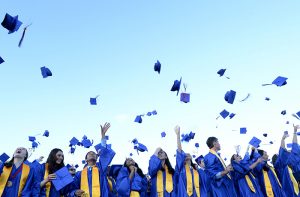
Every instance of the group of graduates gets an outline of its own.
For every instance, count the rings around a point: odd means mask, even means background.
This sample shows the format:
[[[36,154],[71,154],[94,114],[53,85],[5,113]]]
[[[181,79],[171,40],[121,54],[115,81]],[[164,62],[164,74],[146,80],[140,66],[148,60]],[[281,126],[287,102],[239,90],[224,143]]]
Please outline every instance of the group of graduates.
[[[96,152],[90,151],[85,155],[86,165],[82,171],[76,172],[74,166],[69,167],[69,171],[73,176],[72,183],[62,184],[62,188],[57,190],[53,183],[56,179],[58,170],[65,167],[63,151],[56,148],[51,151],[46,162],[42,164],[38,161],[28,162],[28,152],[26,148],[17,148],[11,160],[0,164],[0,197],[38,196],[45,197],[77,196],[88,197],[172,197],[233,197],[237,196],[246,197],[299,197],[300,149],[297,140],[297,131],[300,126],[294,125],[292,150],[288,151],[285,146],[285,139],[289,136],[286,132],[282,138],[279,153],[272,157],[272,166],[267,163],[269,159],[266,151],[254,147],[248,148],[243,158],[238,154],[232,155],[230,164],[226,166],[218,151],[222,148],[216,137],[209,137],[206,143],[209,149],[209,154],[197,158],[195,164],[189,153],[185,153],[182,149],[180,137],[180,127],[176,125],[175,130],[177,138],[176,166],[173,168],[165,151],[158,147],[149,160],[148,175],[143,172],[132,158],[126,158],[125,163],[118,168],[110,168],[110,163],[115,155],[114,151],[106,145],[105,135],[110,127],[110,123],[106,123],[101,127],[102,143],[103,148]]]

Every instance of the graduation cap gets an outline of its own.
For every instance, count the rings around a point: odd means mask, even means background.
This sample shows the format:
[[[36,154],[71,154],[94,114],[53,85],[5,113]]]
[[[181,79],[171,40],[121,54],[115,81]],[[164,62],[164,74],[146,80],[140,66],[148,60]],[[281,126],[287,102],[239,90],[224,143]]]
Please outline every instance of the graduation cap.
[[[300,111],[295,114],[292,114],[292,116],[298,119],[299,120],[300,120],[299,116],[300,118]]]
[[[288,143],[287,146],[287,148],[292,148],[292,143]]]
[[[5,62],[0,56],[0,63],[1,65],[4,61]]]
[[[271,99],[269,97],[265,97],[265,100],[268,101]]]
[[[77,144],[79,141],[77,138],[73,137],[70,141],[70,146],[74,146],[77,145]]]
[[[288,135],[288,131],[284,131],[284,134],[287,135]]]
[[[134,121],[134,122],[141,123],[142,123],[142,117],[141,116],[143,115],[137,115]]]
[[[10,157],[5,153],[4,152],[1,156],[0,154],[0,161],[4,162],[3,163],[7,161]]]
[[[226,110],[225,109],[221,112],[220,113],[220,114],[223,118],[224,120],[230,113]]]
[[[73,178],[69,172],[67,167],[65,167],[67,166],[63,167],[57,171],[55,172],[56,178],[51,181],[57,191],[61,190],[64,187],[72,182],[73,182]]]
[[[75,147],[71,147],[70,149],[70,153],[73,154],[74,154],[75,150]]]
[[[65,166],[69,169],[71,167],[73,167],[69,164],[68,164]]]
[[[273,144],[273,141],[268,142],[271,144]]]
[[[157,61],[154,65],[154,71],[158,72],[160,74],[161,67],[161,63],[157,60]]]
[[[107,134],[105,137],[106,140],[109,140],[109,136]]]
[[[232,113],[229,115],[230,119],[232,119],[235,115],[236,114]]]
[[[48,137],[49,137],[49,131],[47,130],[46,129],[43,135],[43,136]]]
[[[92,143],[89,139],[83,139],[82,141],[82,145],[86,148],[88,148],[93,145],[93,141]]]
[[[32,143],[32,148],[37,148],[38,147],[38,143],[34,141]]]
[[[77,164],[73,167],[78,168],[80,166]]]
[[[246,134],[247,133],[247,129],[245,127],[241,127],[243,128],[240,128],[240,134]]]
[[[124,165],[118,164],[113,164],[115,165],[111,165],[109,172],[109,176],[115,178],[117,177],[120,170],[123,166]]]
[[[195,143],[195,147],[198,148],[199,148],[199,143]]]
[[[221,78],[224,74],[226,70],[227,69],[221,69],[216,73],[220,75]]]
[[[131,153],[128,155],[133,156],[133,154]]]
[[[232,90],[228,91],[227,91],[224,97],[225,101],[226,101],[231,104],[233,104],[236,94],[236,92]]]
[[[227,158],[225,156],[224,161],[227,161]]]
[[[176,80],[175,80],[173,85],[170,91],[177,91],[177,96],[180,90],[181,82],[182,78],[181,76],[180,81]]]
[[[198,165],[201,161],[201,160],[205,160],[204,159],[203,155],[201,155],[195,159],[195,160]]]
[[[145,115],[150,116],[152,115],[152,112],[146,112],[148,113]]]
[[[6,14],[1,24],[2,26],[8,30],[10,31],[8,33],[10,34],[15,32],[18,31],[18,30],[22,24],[22,22],[18,20],[18,15],[14,17],[6,13]]]
[[[300,135],[300,132],[297,132],[297,135]]]
[[[107,148],[101,145],[103,144],[100,143],[94,146],[94,147],[97,153],[100,149],[101,150]]]
[[[161,137],[165,137],[166,135],[165,131],[164,133],[163,131],[161,134]]]
[[[34,142],[36,139],[34,136],[29,136],[29,141]]]
[[[82,160],[82,164],[85,164],[87,162],[84,160]]]
[[[194,139],[195,133],[193,133],[192,130],[189,134],[189,138],[192,139]]]
[[[192,155],[192,158],[196,158],[196,155]]]
[[[44,66],[44,67],[39,68],[41,69],[41,73],[43,77],[44,78],[48,78],[46,77],[52,76],[52,73],[49,68],[48,68]]]
[[[260,143],[261,143],[261,140],[255,137],[254,137],[250,140],[249,144],[256,148],[258,148]]]
[[[98,95],[95,97],[91,97],[90,100],[90,105],[97,105],[97,98],[100,96]]]
[[[185,103],[191,102],[190,101],[190,94],[188,93],[182,92],[180,95],[180,101],[184,102]]]
[[[153,110],[152,113],[152,115],[157,115],[157,111],[155,110]]]
[[[269,134],[265,133],[263,135],[264,137],[268,137],[266,136]]]
[[[82,138],[83,140],[88,138],[87,137],[85,134]]]
[[[134,144],[137,144],[138,142],[138,140],[136,138],[132,140],[133,145]]]
[[[282,115],[286,115],[286,110],[284,110],[282,111],[281,112]]]
[[[147,147],[143,144],[139,143],[138,143],[134,145],[134,149],[138,150],[136,151],[139,152],[137,151],[143,152],[148,151]]]
[[[262,84],[262,86],[270,85],[274,85],[273,84],[277,86],[280,87],[286,85],[287,84],[286,80],[289,78],[278,76],[272,83],[272,84]]]
[[[286,124],[289,124],[289,121],[286,121]]]

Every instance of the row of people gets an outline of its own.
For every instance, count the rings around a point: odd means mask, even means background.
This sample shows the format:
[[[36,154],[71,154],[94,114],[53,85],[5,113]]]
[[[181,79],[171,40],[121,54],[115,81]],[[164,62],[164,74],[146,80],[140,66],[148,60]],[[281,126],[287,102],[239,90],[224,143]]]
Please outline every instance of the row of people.
[[[144,174],[135,161],[131,158],[127,158],[121,168],[110,175],[109,166],[115,154],[113,150],[106,147],[105,135],[110,127],[110,123],[105,123],[101,128],[101,141],[103,148],[97,153],[90,151],[85,155],[86,165],[83,170],[75,173],[74,167],[68,168],[73,175],[73,180],[68,184],[63,184],[61,189],[57,190],[53,183],[57,178],[57,171],[64,167],[64,155],[61,149],[53,149],[50,153],[46,162],[42,165],[37,161],[31,162],[27,161],[28,151],[24,148],[17,148],[12,159],[8,162],[0,164],[0,196],[16,197],[21,196],[61,197],[59,196],[112,197],[116,196],[123,197],[177,197],[233,197],[237,196],[246,197],[256,196],[261,197],[299,197],[300,151],[297,139],[298,125],[294,126],[293,143],[291,153],[285,147],[285,140],[289,135],[285,133],[282,138],[279,154],[272,157],[272,167],[268,163],[269,158],[266,151],[252,147],[250,151],[248,150],[243,158],[235,153],[231,158],[230,165],[226,166],[223,160],[218,153],[221,149],[220,143],[216,137],[209,137],[206,142],[210,152],[203,157],[197,158],[194,164],[190,154],[183,151],[180,138],[180,127],[176,125],[175,130],[177,140],[176,164],[174,169],[172,166],[166,152],[158,147],[149,160],[148,176]]]

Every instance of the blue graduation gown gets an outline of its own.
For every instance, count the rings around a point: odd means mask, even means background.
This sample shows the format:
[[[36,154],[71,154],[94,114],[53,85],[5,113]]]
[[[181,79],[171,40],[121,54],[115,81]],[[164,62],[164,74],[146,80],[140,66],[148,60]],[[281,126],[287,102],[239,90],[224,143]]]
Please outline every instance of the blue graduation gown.
[[[101,196],[108,196],[109,194],[109,188],[106,174],[108,165],[109,165],[115,155],[115,152],[111,149],[105,148],[101,150],[99,158],[99,162],[96,163],[96,165],[99,171],[100,187],[101,192]],[[74,187],[73,191],[70,194],[70,196],[74,196],[77,189],[78,190],[79,190],[81,185],[81,171],[79,172],[77,172],[74,178],[74,184],[73,182]],[[92,171],[88,170],[87,169],[88,181],[89,187],[90,197],[92,197]]]
[[[109,192],[108,197],[116,197],[117,195],[116,188],[116,184],[115,180],[111,177],[108,177],[106,178],[110,180],[112,184],[112,188],[109,187]]]
[[[248,163],[244,160],[245,161],[241,161],[241,163],[238,163],[234,161],[233,160],[232,165],[234,170],[231,174],[232,177],[234,181],[236,187],[236,191],[239,197],[262,197],[264,196],[261,190],[257,180],[256,181],[255,177],[250,174],[251,173],[251,169],[249,167]],[[245,176],[248,175],[249,179],[250,179],[255,190],[255,193],[251,191],[251,190],[248,185]]]
[[[206,173],[205,174],[205,170],[200,168],[199,170],[198,168],[198,172],[200,176],[201,181],[200,179],[201,186],[200,184],[201,190],[202,193],[202,189],[204,193],[207,193],[207,196],[210,196],[211,189],[210,180]]]
[[[177,196],[180,197],[188,197],[187,190],[187,183],[185,166],[184,164],[186,155],[183,150],[181,152],[177,150],[176,157],[176,162],[175,171],[177,179]],[[201,197],[206,197],[207,195],[207,193],[205,192],[203,183],[201,182],[201,178],[199,174],[199,179],[200,193]],[[193,187],[193,194],[190,196],[194,197],[197,197],[197,195],[194,184],[194,174],[192,168],[191,170]]]
[[[5,197],[17,197],[20,183],[21,176],[22,174],[22,170],[17,174],[15,178],[12,179],[11,177],[7,178],[9,179],[7,180],[12,182],[12,186],[10,187],[5,187],[2,196]],[[30,167],[30,169],[26,182],[22,191],[21,194],[22,197],[31,197],[32,195],[32,187],[34,183],[33,174],[34,176],[34,169]],[[16,173],[19,168],[21,168],[21,164],[17,169],[15,165],[13,165],[12,168],[10,176],[14,174]],[[0,165],[0,176],[1,176],[4,166],[2,162]]]
[[[127,168],[123,166],[120,170],[117,177],[116,184],[116,188],[118,195],[118,197],[129,197],[131,191],[135,191],[139,192],[140,196],[140,197],[144,197],[146,196],[147,188],[147,178],[145,177],[143,178],[137,173],[136,172],[134,176],[131,181],[129,177],[130,173]]]
[[[237,196],[233,182],[227,175],[220,177],[222,178],[217,178],[216,175],[220,172],[224,171],[225,170],[220,160],[213,154],[209,152],[204,158],[205,166],[205,171],[208,177],[210,178],[211,182],[211,195],[215,197],[235,197]]]
[[[277,160],[274,165],[276,172],[278,175],[278,177],[282,184],[282,187],[285,192],[287,196],[292,197],[296,197],[300,196],[300,194],[298,195],[295,194],[293,184],[291,180],[288,168],[288,162],[290,154],[287,150],[280,147],[279,152],[279,154]]]
[[[151,177],[151,188],[150,197],[157,197],[157,186],[156,188],[157,182],[157,172],[162,168],[161,161],[157,156],[153,155],[152,155],[149,161],[149,163],[148,172]],[[164,193],[164,197],[175,197],[176,195],[176,190],[175,186],[176,181],[174,176],[176,175],[174,173],[173,178],[173,191],[170,193],[169,194],[166,190],[165,179],[166,181],[166,173],[167,172],[163,171],[163,183]]]
[[[277,197],[286,197],[286,196],[284,192],[277,181],[275,175],[271,169],[267,171],[269,177],[273,192],[274,196]],[[257,178],[260,185],[261,191],[263,192],[264,196],[267,196],[266,191],[264,180],[263,169],[264,171],[263,167],[267,164],[265,163],[260,163],[262,164],[258,164],[253,170],[254,173]]]
[[[40,184],[44,179],[45,169],[45,162],[44,164],[38,165],[36,165],[35,172],[35,178],[34,176],[35,182],[35,188],[39,188],[41,189],[34,191],[36,195],[40,197],[46,197],[46,189],[45,185],[43,188],[40,188]],[[73,187],[73,183],[70,183],[59,191],[58,192],[52,183],[51,185],[49,195],[49,197],[60,197],[63,195],[67,196],[66,195],[71,191],[72,191]],[[37,191],[38,195],[36,193]]]
[[[291,154],[289,158],[289,165],[291,165],[293,172],[300,172],[300,148],[298,144],[297,143],[293,143],[292,145],[292,149]]]

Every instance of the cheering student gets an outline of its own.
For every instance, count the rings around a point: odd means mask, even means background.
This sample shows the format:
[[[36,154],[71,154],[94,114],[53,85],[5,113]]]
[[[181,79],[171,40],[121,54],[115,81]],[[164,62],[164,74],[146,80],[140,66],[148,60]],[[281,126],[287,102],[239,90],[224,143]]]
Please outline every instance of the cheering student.
[[[205,193],[203,189],[204,183],[200,183],[200,179],[199,174],[196,167],[192,162],[192,158],[190,154],[186,154],[182,149],[180,138],[180,128],[181,127],[177,126],[175,128],[175,132],[177,136],[177,145],[176,162],[175,171],[177,179],[177,196],[184,197],[206,197],[208,193]]]
[[[214,197],[235,197],[237,196],[233,182],[230,172],[234,170],[233,169],[231,165],[226,166],[223,160],[217,152],[221,149],[221,147],[217,138],[215,137],[209,137],[206,142],[207,145],[209,149],[210,149],[208,154],[204,157],[205,167],[205,171],[211,182],[211,195]]]
[[[203,183],[203,188],[204,192],[208,193],[207,194],[207,196],[210,196],[211,191],[209,190],[211,190],[210,185],[210,180],[206,173],[205,172],[205,166],[204,159],[203,155],[200,155],[199,157],[195,159],[196,165],[197,163],[198,172],[200,176],[201,181],[199,182]]]
[[[116,188],[118,195],[118,197],[144,197],[146,196],[147,188],[147,179],[138,165],[132,158],[126,158],[126,159],[123,166],[120,170],[117,177],[116,182]]]
[[[291,167],[294,173],[294,177],[295,177],[298,183],[299,186],[300,184],[300,147],[298,143],[297,136],[297,131],[300,127],[299,125],[294,125],[294,129],[292,145],[292,150],[289,159],[289,164]]]
[[[107,180],[107,168],[114,156],[115,152],[109,148],[106,147],[106,140],[105,135],[110,127],[110,123],[105,123],[104,126],[100,125],[101,129],[101,143],[103,147],[102,149],[99,149],[98,156],[94,151],[90,151],[86,154],[85,159],[87,164],[81,172],[77,172],[74,179],[74,187],[77,188],[70,193],[71,196],[80,196],[93,197],[100,196],[107,197],[109,194],[109,188]],[[98,157],[99,157],[99,161],[97,162]]]
[[[285,140],[288,136],[289,135],[285,132],[281,140],[281,144],[278,155],[275,154],[272,158],[272,162],[279,179],[282,184],[282,188],[287,196],[292,197],[299,197],[299,187],[297,182],[294,176],[292,168],[288,165],[290,156],[291,154],[287,150],[285,147]],[[297,124],[296,129],[296,131],[299,126]]]
[[[20,147],[15,150],[15,151],[11,160],[5,163],[0,162],[0,196],[6,197],[15,197],[24,196],[28,197],[32,196],[32,195],[31,191],[34,184],[33,179],[34,170],[27,161],[28,156],[28,152],[26,148]]]
[[[281,197],[286,197],[285,193],[283,190],[280,182],[273,167],[268,164],[267,162],[269,157],[266,151],[259,149],[255,151],[254,157],[254,161],[260,157],[262,157],[263,161],[263,162],[258,164],[253,170],[255,176],[257,177],[261,190],[265,196],[270,197],[268,196]]]
[[[262,157],[258,158],[255,162],[251,162],[249,154],[247,150],[243,159],[239,154],[234,154],[231,158],[231,164],[233,168],[233,170],[231,173],[234,182],[236,187],[236,191],[238,195],[238,196],[243,197],[264,197],[264,196],[261,190],[258,182],[252,172],[252,168],[253,170],[258,164],[263,162],[263,158]]]
[[[151,182],[150,197],[171,197],[176,196],[175,179],[175,172],[173,168],[165,151],[160,148],[157,148],[155,152],[151,157],[149,161],[149,164],[148,171],[151,178]]]
[[[66,195],[71,189],[73,184],[69,184],[59,191],[58,192],[52,183],[52,181],[56,179],[56,175],[55,172],[59,170],[65,166],[64,163],[64,155],[62,150],[57,148],[54,148],[50,153],[47,159],[46,163],[42,164],[36,166],[35,173],[35,188],[38,187],[41,189],[39,191],[35,191],[35,195],[39,196],[40,197],[61,197],[62,195]]]

